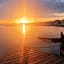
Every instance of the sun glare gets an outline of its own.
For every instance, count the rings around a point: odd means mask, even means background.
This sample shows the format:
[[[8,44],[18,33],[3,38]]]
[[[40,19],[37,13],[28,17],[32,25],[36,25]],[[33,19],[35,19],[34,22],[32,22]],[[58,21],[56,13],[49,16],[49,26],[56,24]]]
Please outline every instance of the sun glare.
[[[30,21],[28,19],[24,18],[23,18],[19,20],[19,23],[30,23]]]

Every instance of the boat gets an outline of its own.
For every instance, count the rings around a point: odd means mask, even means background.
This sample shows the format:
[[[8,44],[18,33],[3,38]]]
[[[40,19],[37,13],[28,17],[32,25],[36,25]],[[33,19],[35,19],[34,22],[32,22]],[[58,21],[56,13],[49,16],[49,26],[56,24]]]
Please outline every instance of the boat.
[[[50,38],[38,37],[38,39],[43,40],[47,41],[46,40],[48,41],[49,39],[51,42],[52,44],[52,42],[55,43],[60,43],[60,55],[63,56],[64,56],[64,35],[62,31],[61,34],[60,38]]]
[[[61,33],[61,37],[59,38],[50,38],[38,37],[38,39],[43,40],[50,40],[55,43],[60,42],[64,42],[64,36],[62,31]]]

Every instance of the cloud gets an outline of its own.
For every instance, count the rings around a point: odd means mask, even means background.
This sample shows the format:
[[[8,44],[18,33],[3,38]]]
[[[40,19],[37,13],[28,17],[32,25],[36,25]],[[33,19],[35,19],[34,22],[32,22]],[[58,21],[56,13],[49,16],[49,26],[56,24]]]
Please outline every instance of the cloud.
[[[32,13],[35,14],[34,17],[41,17],[42,18],[42,17],[49,17],[49,14],[53,14],[53,13],[61,13],[64,12],[64,2],[59,2],[57,0],[27,0],[28,6],[30,9]],[[35,9],[32,11],[32,9]],[[34,6],[34,8],[32,8]],[[28,10],[29,11],[29,10]],[[33,12],[34,11],[34,12]],[[28,13],[29,13],[29,12]]]
[[[56,13],[52,15],[59,17],[64,17],[64,13]]]
[[[56,0],[47,0],[49,1],[45,0],[44,2],[47,7],[53,9],[54,12],[64,12],[64,2],[59,2]]]

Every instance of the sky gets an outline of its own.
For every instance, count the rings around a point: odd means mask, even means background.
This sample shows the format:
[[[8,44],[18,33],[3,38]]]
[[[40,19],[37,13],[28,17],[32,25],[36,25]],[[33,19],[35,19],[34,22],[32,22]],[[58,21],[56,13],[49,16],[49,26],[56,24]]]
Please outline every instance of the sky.
[[[36,18],[38,20],[42,20],[43,21],[44,20],[45,21],[57,19],[63,19],[64,17],[64,0],[0,0],[0,22],[9,21],[10,22],[16,19],[21,18],[24,16],[31,18]]]

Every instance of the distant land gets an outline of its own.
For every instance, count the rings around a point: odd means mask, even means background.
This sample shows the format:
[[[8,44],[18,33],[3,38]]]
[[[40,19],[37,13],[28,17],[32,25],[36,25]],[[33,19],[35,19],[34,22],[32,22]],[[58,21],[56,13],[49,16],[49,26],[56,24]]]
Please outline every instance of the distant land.
[[[40,26],[53,26],[64,27],[64,20],[56,20],[54,21],[42,22],[28,23],[25,25],[29,25]],[[10,24],[0,24],[0,25],[9,26],[22,25],[22,23],[19,24],[15,23],[17,24],[13,23],[8,23]]]
[[[64,20],[56,20],[54,21],[43,22],[36,22],[32,24],[34,25],[45,26],[59,26],[64,27]]]

